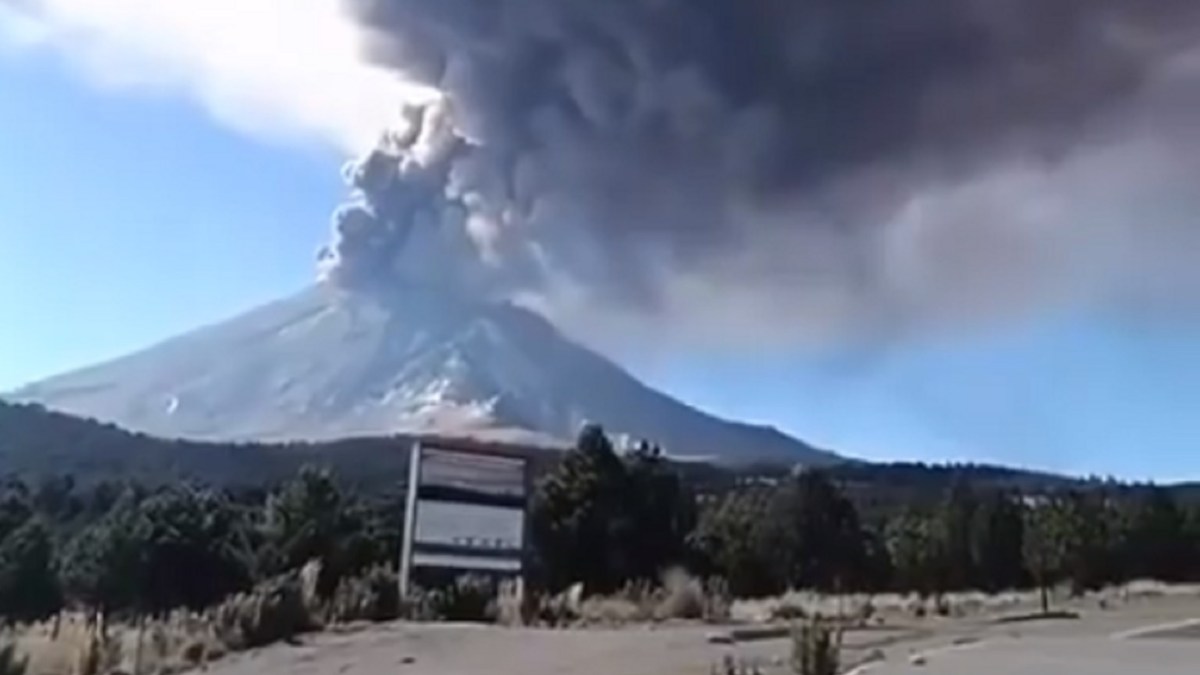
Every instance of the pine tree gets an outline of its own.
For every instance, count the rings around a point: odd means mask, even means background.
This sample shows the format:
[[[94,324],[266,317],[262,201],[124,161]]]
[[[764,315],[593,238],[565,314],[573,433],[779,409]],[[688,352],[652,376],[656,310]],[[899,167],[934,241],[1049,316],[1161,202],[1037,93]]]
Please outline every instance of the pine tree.
[[[938,534],[942,554],[940,562],[942,566],[941,577],[945,590],[971,588],[978,577],[973,552],[972,528],[976,523],[976,515],[978,508],[978,502],[970,484],[961,479],[956,479],[952,485],[940,510],[938,525]]]
[[[62,604],[62,596],[54,569],[54,551],[49,530],[44,522],[37,518],[32,518],[7,536],[0,545],[0,613],[12,620],[29,621],[42,619],[58,611]]]
[[[1024,546],[1024,559],[1040,591],[1042,613],[1049,613],[1049,589],[1061,575],[1065,553],[1064,547],[1065,539],[1063,511],[1058,503],[1050,501],[1041,501],[1030,505],[1026,511]]]
[[[583,582],[590,592],[613,590],[627,579],[629,570],[626,553],[620,544],[631,528],[624,507],[626,480],[626,470],[600,427],[588,426],[583,429],[574,449],[568,452],[555,471],[541,481],[535,494],[532,517],[535,544],[550,587],[562,588],[576,582]]]
[[[971,530],[971,555],[976,576],[970,586],[994,592],[1018,587],[1023,582],[1024,560],[1023,554],[1024,540],[1024,521],[1020,505],[1010,496],[997,491],[982,501],[976,511]]]
[[[822,472],[807,469],[793,477],[778,490],[771,502],[759,544],[774,570],[775,577],[791,587],[836,590],[862,584],[867,576],[867,557],[862,529],[855,507]]]

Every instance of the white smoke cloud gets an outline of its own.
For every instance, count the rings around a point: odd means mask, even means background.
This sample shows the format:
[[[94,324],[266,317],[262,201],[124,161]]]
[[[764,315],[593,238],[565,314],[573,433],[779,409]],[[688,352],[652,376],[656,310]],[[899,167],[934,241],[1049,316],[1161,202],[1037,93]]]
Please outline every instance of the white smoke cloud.
[[[394,122],[400,102],[427,99],[429,90],[401,81],[394,73],[365,64],[360,57],[363,34],[340,10],[339,0],[25,0],[7,6],[0,1],[0,37],[16,48],[49,48],[58,51],[96,83],[105,87],[166,89],[196,98],[219,120],[239,130],[274,139],[316,141],[356,154],[374,143],[381,131]]]

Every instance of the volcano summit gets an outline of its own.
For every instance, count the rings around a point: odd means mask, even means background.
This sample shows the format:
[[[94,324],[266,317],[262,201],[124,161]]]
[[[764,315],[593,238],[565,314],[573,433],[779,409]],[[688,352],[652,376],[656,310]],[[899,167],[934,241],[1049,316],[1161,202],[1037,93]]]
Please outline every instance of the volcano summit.
[[[320,254],[321,283],[299,294],[120,359],[22,388],[11,397],[161,436],[205,440],[315,440],[408,433],[435,434],[544,445],[563,445],[586,422],[598,423],[619,437],[658,443],[670,454],[736,462],[829,463],[837,458],[775,431],[717,419],[649,388],[609,360],[571,341],[540,315],[508,300],[468,237],[470,229],[445,188],[450,161],[461,146],[452,142],[447,110],[435,105],[404,109],[402,130],[345,170],[352,198],[333,215],[334,242]]]
[[[574,343],[538,315],[509,303],[478,300],[415,284],[390,289],[388,293],[347,292],[325,283],[219,324],[206,327],[113,361],[30,385],[10,397],[156,435],[205,440],[315,440],[400,433],[428,433],[545,445],[564,444],[584,422],[598,422],[615,434],[658,442],[671,454],[708,457],[726,464],[764,460],[821,464],[838,459],[772,429],[726,421],[704,413],[646,386],[611,361]]]

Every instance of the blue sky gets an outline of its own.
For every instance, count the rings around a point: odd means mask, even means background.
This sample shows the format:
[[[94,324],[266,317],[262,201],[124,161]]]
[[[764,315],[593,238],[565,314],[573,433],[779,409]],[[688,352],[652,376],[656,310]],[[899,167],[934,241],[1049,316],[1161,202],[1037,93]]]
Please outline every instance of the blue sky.
[[[327,237],[327,215],[341,197],[340,154],[314,144],[262,140],[230,129],[185,96],[95,87],[48,52],[0,53],[0,355],[0,390],[125,352],[290,292],[312,282],[314,251]],[[727,416],[771,423],[810,441],[854,455],[881,459],[974,459],[1073,472],[1170,479],[1200,478],[1200,327],[1185,323],[1137,323],[1116,317],[1063,314],[970,336],[931,338],[866,353],[677,354],[669,359],[629,364],[639,375],[692,403]]]
[[[185,100],[151,95],[126,96],[92,89],[48,54],[28,54],[0,60],[0,185],[0,314],[9,327],[0,336],[6,357],[0,364],[0,388],[126,351],[292,291],[312,280],[315,250],[327,235],[327,211],[342,197],[338,155],[309,148],[260,144],[212,123],[204,111]]]

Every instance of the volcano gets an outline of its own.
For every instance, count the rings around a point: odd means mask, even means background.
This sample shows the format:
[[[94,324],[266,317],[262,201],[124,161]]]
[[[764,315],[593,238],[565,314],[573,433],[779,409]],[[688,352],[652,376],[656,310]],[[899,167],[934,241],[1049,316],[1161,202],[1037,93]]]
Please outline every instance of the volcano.
[[[655,441],[669,454],[729,463],[779,462],[821,465],[840,459],[770,428],[737,423],[709,415],[648,387],[610,360],[572,341],[539,315],[510,303],[467,298],[416,285],[378,293],[348,292],[323,284],[218,324],[208,326],[119,359],[26,386],[7,397],[159,436],[199,440],[312,441],[351,437],[420,433],[546,446],[564,446],[586,422],[600,423],[617,438]]]

